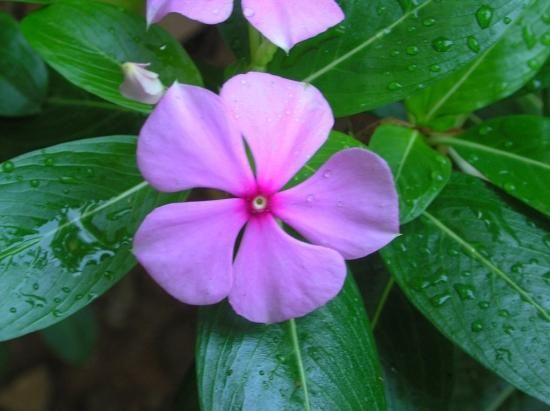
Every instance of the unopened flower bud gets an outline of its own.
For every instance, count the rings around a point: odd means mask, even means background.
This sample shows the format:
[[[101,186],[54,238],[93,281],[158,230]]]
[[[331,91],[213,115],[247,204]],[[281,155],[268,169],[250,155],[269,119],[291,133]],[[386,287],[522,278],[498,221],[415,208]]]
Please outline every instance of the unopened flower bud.
[[[165,90],[163,85],[161,82],[157,73],[145,69],[150,65],[148,64],[127,62],[122,65],[122,69],[124,74],[124,80],[120,87],[120,91],[123,96],[133,100],[148,104],[156,104],[163,95]]]

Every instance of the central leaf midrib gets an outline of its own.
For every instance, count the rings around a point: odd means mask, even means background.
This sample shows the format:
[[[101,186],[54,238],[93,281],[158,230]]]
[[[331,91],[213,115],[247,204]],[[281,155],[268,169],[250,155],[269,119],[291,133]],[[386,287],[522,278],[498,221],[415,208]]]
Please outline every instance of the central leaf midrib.
[[[550,313],[545,310],[530,294],[512,280],[507,274],[478,252],[476,248],[461,237],[433,215],[426,211],[421,214],[445,234],[456,242],[466,250],[469,254],[496,274],[521,296],[524,300],[529,302],[547,321],[550,321]]]
[[[430,4],[434,0],[426,0],[425,2],[412,9],[405,13],[398,19],[396,21],[375,33],[375,34],[357,46],[320,69],[304,78],[302,81],[309,83],[315,80],[355,55],[376,41],[386,36],[396,27],[412,15],[416,14],[423,8]]]
[[[521,162],[550,170],[550,165],[528,157],[521,156],[517,154],[502,150],[486,145],[484,145],[466,140],[458,138],[439,137],[430,140],[436,143],[441,143],[453,146],[458,146],[467,147],[490,153],[497,155],[514,159]]]
[[[290,335],[298,369],[299,377],[300,381],[304,394],[304,411],[311,411],[311,402],[309,396],[306,374],[305,373],[305,369],[302,358],[300,345],[297,332],[296,323],[294,319],[288,321]]]

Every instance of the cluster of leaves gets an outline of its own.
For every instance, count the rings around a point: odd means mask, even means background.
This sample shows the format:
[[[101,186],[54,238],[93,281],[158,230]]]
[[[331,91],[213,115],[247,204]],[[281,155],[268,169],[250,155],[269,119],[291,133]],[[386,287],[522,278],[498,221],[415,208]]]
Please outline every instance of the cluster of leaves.
[[[550,241],[548,217],[550,213],[550,120],[544,117],[550,109],[550,6],[546,0],[339,0],[347,18],[342,24],[294,48],[289,55],[278,51],[266,71],[315,84],[324,94],[339,117],[371,110],[383,117],[396,112],[400,120],[384,119],[370,140],[369,148],[384,157],[392,168],[400,197],[402,236],[373,257],[349,265],[359,275],[359,288],[351,274],[341,294],[326,306],[294,322],[268,326],[251,324],[236,316],[225,303],[201,310],[196,360],[200,406],[205,410],[232,409],[437,410],[539,410],[550,404]],[[80,362],[94,337],[93,320],[87,312],[71,317],[122,278],[135,263],[130,251],[133,232],[147,213],[163,203],[184,199],[186,194],[159,195],[143,181],[135,165],[135,135],[151,107],[123,98],[117,89],[122,81],[122,62],[149,62],[165,83],[179,82],[220,87],[219,74],[201,73],[177,41],[157,25],[146,30],[144,19],[129,9],[136,5],[127,0],[115,6],[91,0],[41,0],[49,5],[25,17],[20,24],[0,13],[0,207],[0,342],[41,329],[53,347],[83,346],[82,351],[61,350],[69,361]],[[220,30],[238,61],[225,72],[234,73],[249,68],[247,30],[238,12]],[[326,158],[341,148],[364,145],[353,137],[336,132],[294,180],[299,181],[312,174]]]

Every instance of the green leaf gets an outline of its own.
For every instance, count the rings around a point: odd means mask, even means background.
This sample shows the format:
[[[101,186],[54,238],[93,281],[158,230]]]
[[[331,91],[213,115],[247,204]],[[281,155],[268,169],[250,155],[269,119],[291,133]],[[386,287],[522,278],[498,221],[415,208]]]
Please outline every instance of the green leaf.
[[[480,57],[467,66],[408,100],[408,106],[420,124],[429,124],[435,117],[471,112],[512,94],[534,76],[550,54],[550,35],[547,24],[543,19],[543,15],[550,11],[546,0],[536,0],[524,10],[521,18],[510,24],[503,36],[492,46],[481,52],[471,36],[466,39]]]
[[[66,1],[48,7],[30,15],[23,20],[22,29],[25,36],[31,44],[53,68],[74,84],[102,98],[127,108],[143,112],[150,112],[151,106],[127,99],[120,94],[119,87],[123,80],[121,65],[126,62],[150,63],[150,70],[158,73],[164,85],[169,86],[176,80],[183,83],[201,84],[200,76],[192,61],[177,41],[161,28],[155,25],[147,30],[144,19],[127,13],[114,6],[93,1]]]
[[[147,213],[160,204],[182,197],[177,195],[161,195],[152,190],[142,179],[135,164],[135,137],[115,136],[77,141],[32,152],[0,164],[0,341],[10,339],[51,325],[67,317],[88,304],[108,289],[129,271],[135,262],[131,252],[131,242],[135,229]]]
[[[328,139],[323,145],[294,177],[289,181],[288,186],[294,186],[305,180],[314,174],[331,156],[340,151],[349,148],[367,148],[364,144],[352,137],[344,133],[336,131],[331,131]]]
[[[380,353],[381,361],[384,367],[386,395],[390,410],[394,411],[433,410],[445,410],[449,404],[454,382],[453,368],[454,350],[453,345],[434,329],[432,325],[420,316],[416,310],[406,300],[396,287],[390,294],[379,322],[375,330],[375,335]]]
[[[389,269],[410,300],[439,330],[477,360],[521,390],[548,403],[550,399],[550,367],[546,366],[550,334],[550,272],[550,238],[547,233],[548,225],[546,221],[529,219],[505,202],[498,194],[487,188],[483,182],[470,176],[457,174],[427,211],[421,217],[402,228],[404,234],[381,251]]]
[[[416,130],[387,124],[377,128],[368,146],[387,161],[392,170],[399,195],[400,215],[401,224],[405,224],[420,215],[436,197],[449,180],[451,173],[451,165],[448,159],[430,148],[424,141],[424,137]]]
[[[409,8],[403,1],[391,0],[342,0],[340,3],[346,16],[344,22],[326,33],[293,48],[287,57],[281,52],[271,65],[270,71],[291,78],[311,82],[319,88],[328,99],[337,115],[342,116],[368,110],[416,93],[437,79],[442,78],[476,58],[477,54],[468,48],[467,37],[475,37],[482,53],[492,46],[504,33],[509,26],[504,22],[505,18],[518,19],[529,0],[493,0],[485,4],[477,0],[423,0]]]
[[[348,276],[345,286],[339,295],[325,306],[305,317],[279,324],[267,325],[254,324],[236,315],[227,304],[202,309],[199,318],[199,330],[197,354],[198,383],[202,410],[255,410],[262,409],[285,410],[386,410],[382,382],[376,353],[363,305],[352,277]]]
[[[433,141],[448,146],[486,178],[494,184],[502,188],[509,194],[521,200],[545,214],[550,215],[550,193],[547,188],[550,180],[550,119],[533,116],[512,116],[488,121],[456,138],[442,137],[434,138]]]
[[[98,326],[93,312],[88,306],[62,321],[52,326],[42,330],[41,334],[47,344],[58,356],[69,364],[78,365],[82,365],[91,357],[97,338]]]
[[[17,23],[12,17],[0,11],[0,116],[18,116],[36,113],[40,111],[40,105],[46,94],[48,81],[48,77],[45,65],[41,59],[31,48],[21,34]]]
[[[49,92],[40,115],[18,118],[0,118],[0,139],[2,146],[0,153],[0,161],[4,161],[15,156],[28,151],[76,139],[89,138],[100,135],[137,134],[145,118],[142,114],[118,106],[99,99],[69,83],[54,71],[49,71],[50,83]]]

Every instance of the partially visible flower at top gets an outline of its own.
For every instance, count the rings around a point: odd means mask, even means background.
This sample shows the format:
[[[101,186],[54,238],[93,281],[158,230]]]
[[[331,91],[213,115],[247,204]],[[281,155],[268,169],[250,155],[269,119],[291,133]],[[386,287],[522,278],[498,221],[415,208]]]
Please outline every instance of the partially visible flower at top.
[[[119,89],[122,95],[127,98],[147,104],[155,104],[160,100],[164,93],[165,89],[157,73],[147,70],[146,68],[150,64],[126,62],[122,66],[122,70],[124,75],[124,79]]]
[[[384,160],[368,150],[357,148],[344,150],[335,154],[307,180],[289,189],[282,189],[325,142],[334,122],[329,105],[317,89],[310,85],[263,73],[252,72],[231,78],[223,87],[220,96],[199,87],[176,84],[170,87],[142,128],[138,142],[137,157],[140,170],[148,182],[159,191],[175,192],[195,187],[206,187],[226,191],[236,198],[165,205],[152,211],[145,219],[134,237],[134,253],[139,261],[156,281],[175,298],[190,304],[213,304],[227,297],[237,313],[254,322],[273,323],[304,315],[323,305],[339,293],[346,275],[345,259],[356,259],[376,251],[391,241],[398,233],[398,202],[391,172]],[[281,221],[289,225],[313,245],[299,240],[283,231]],[[243,136],[253,157],[255,172],[248,161]],[[238,235],[244,226],[244,233],[235,257],[234,253]]]
[[[249,22],[253,26],[274,44],[287,51],[297,43],[315,36],[340,23],[345,17],[335,0],[242,0],[242,7],[244,16]],[[147,20],[149,24],[159,21],[166,15],[172,12],[178,13],[192,19],[208,24],[215,24],[225,21],[231,14],[233,7],[233,0],[147,0]]]

